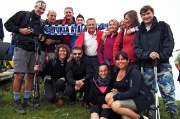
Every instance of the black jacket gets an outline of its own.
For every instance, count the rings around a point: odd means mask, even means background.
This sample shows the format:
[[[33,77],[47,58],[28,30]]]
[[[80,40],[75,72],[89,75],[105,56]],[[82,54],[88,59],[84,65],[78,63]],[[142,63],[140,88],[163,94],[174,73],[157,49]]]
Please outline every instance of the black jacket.
[[[85,81],[86,82],[87,82],[91,79],[93,78],[93,71],[90,63],[89,58],[85,57],[82,57],[80,66],[79,67],[73,58],[70,62],[67,63],[66,70],[67,83],[74,86],[77,79],[78,80],[83,79],[84,77]]]
[[[162,32],[162,28],[161,28],[159,23],[156,18],[154,16],[152,25],[149,31],[146,30],[146,27],[143,21],[139,27],[139,30],[136,35],[134,42],[134,44],[135,52],[138,58],[142,61],[147,64],[151,64],[152,62],[152,61],[149,56],[151,52],[155,51],[156,52],[160,55],[160,63],[169,63],[169,57],[173,56],[172,55],[172,53],[174,46],[174,42],[172,32],[169,25],[166,22],[165,25],[165,31],[164,35]]]
[[[101,93],[101,92],[97,86],[98,86],[98,82],[95,80],[91,82],[91,85],[89,97],[90,103],[92,103],[94,105],[99,105],[97,106],[102,107],[103,104],[106,104],[105,99],[106,94],[110,92],[113,86],[112,83],[108,85],[106,90],[105,93]]]
[[[140,71],[132,67],[128,67],[126,73],[124,77],[121,81],[117,81],[119,82],[121,86],[115,87],[114,88],[118,89],[118,91],[120,92],[113,96],[114,100],[122,100],[133,99],[136,105],[139,112],[140,112],[144,110],[154,103],[155,100],[154,99],[153,95],[150,90],[149,90],[144,82],[144,79]],[[115,74],[115,77],[117,77],[117,75],[119,71],[118,70]]]
[[[50,75],[52,79],[56,79],[56,80],[63,77],[66,78],[66,73],[65,69],[66,65],[66,61],[62,64],[60,60],[58,59],[57,58],[55,62],[54,59],[50,59],[52,60],[49,60],[43,69],[43,71],[39,71],[38,74],[39,76],[43,77],[47,75]]]
[[[22,24],[20,23],[24,23],[25,18],[26,20],[26,15],[28,11],[20,11],[16,13],[6,21],[4,25],[7,31],[11,32],[16,33],[15,44],[20,45],[24,44],[25,43],[32,43],[37,42],[37,38],[40,32],[40,25],[41,27],[40,19],[41,17],[36,15],[35,11],[33,9],[30,13],[29,17],[30,17],[27,22],[25,22],[27,24]],[[32,32],[30,35],[24,35],[19,32],[19,28],[31,28]]]

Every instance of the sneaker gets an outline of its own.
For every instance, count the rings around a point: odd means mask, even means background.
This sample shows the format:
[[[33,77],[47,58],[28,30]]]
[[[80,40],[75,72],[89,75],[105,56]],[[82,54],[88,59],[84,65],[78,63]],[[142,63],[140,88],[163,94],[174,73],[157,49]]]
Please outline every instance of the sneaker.
[[[31,99],[32,98],[24,98],[24,100],[23,104],[24,108],[28,107],[32,108],[36,108],[36,109],[40,107],[40,104],[34,104]]]
[[[14,101],[14,107],[13,108],[16,113],[21,114],[26,114],[26,112],[21,103],[21,102],[20,98],[19,100]]]
[[[80,92],[78,99],[79,102],[82,102],[84,95],[84,93],[82,92]]]
[[[140,116],[140,118],[138,119],[150,119],[148,117],[144,116]]]
[[[177,119],[176,116],[171,113],[168,113],[168,119]]]

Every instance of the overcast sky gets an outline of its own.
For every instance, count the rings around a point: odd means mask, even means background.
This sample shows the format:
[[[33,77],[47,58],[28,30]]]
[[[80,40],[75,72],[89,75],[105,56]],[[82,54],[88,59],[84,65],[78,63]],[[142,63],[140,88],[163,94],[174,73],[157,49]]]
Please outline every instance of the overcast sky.
[[[175,46],[174,50],[180,49],[180,35],[179,37],[180,31],[180,22],[179,24],[180,18],[180,11],[179,4],[178,0],[43,0],[45,1],[47,5],[45,13],[42,16],[43,19],[46,19],[46,15],[49,10],[53,10],[57,11],[57,19],[63,18],[64,16],[64,8],[69,6],[73,7],[74,11],[74,15],[75,17],[80,13],[87,19],[91,17],[95,18],[98,23],[103,23],[103,22],[107,23],[109,20],[113,18],[118,20],[119,21],[124,18],[123,17],[124,13],[130,10],[135,10],[137,11],[139,16],[139,20],[142,21],[140,16],[139,13],[141,7],[148,4],[152,6],[153,7],[155,11],[155,15],[159,21],[164,21],[168,23],[170,25],[174,35],[175,42]],[[16,12],[20,10],[30,11],[34,9],[35,3],[37,0],[3,0],[0,5],[0,18],[2,18],[4,23],[10,16],[11,16]],[[180,90],[178,87],[180,84],[176,81],[178,72],[173,63],[174,59],[177,54],[178,53],[174,51],[173,56],[171,59],[171,63],[173,67],[174,78],[176,85],[177,90],[175,91]],[[4,41],[6,42],[10,42],[10,33],[8,32],[4,29],[5,35]],[[176,98],[180,99],[180,94],[178,94]]]

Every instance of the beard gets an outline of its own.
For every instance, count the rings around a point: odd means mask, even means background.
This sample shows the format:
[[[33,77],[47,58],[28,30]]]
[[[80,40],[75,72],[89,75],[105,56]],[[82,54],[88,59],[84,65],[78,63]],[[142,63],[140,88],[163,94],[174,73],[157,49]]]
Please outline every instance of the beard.
[[[77,62],[79,62],[81,59],[81,57],[76,57],[75,60]]]

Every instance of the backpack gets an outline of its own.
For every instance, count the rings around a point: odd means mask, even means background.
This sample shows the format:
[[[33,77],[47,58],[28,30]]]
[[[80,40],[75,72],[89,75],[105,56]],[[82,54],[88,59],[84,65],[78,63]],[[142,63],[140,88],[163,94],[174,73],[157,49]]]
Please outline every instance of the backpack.
[[[31,22],[32,18],[31,12],[27,11],[26,10],[26,14],[22,21],[20,23],[20,27],[24,27],[23,26],[28,24],[30,20]],[[14,53],[14,45],[15,43],[16,33],[12,33],[11,36],[11,42],[8,50],[8,54],[13,55]]]

